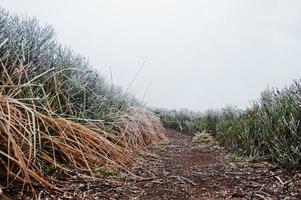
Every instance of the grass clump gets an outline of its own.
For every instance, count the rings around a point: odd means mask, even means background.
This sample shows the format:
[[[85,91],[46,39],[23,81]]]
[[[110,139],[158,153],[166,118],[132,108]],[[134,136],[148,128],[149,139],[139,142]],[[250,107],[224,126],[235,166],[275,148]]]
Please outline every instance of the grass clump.
[[[227,153],[226,159],[230,160],[231,161],[238,161],[242,160],[242,156],[241,158],[238,154],[234,153],[229,153],[228,155]]]
[[[109,85],[106,80],[93,69],[85,58],[75,54],[69,49],[64,47],[57,42],[53,29],[49,26],[40,26],[38,20],[10,15],[6,10],[0,9],[0,143],[0,166],[1,172],[0,185],[7,189],[17,183],[21,183],[32,186],[33,181],[41,183],[45,186],[59,190],[49,180],[46,175],[55,169],[72,170],[81,173],[87,173],[92,176],[96,176],[100,167],[127,171],[128,164],[137,160],[136,151],[144,150],[147,145],[164,139],[164,130],[159,119],[151,112],[143,108],[136,99],[125,93],[118,87]]]
[[[201,132],[203,133],[199,133],[194,136],[192,140],[193,140],[193,142],[197,144],[201,144],[214,145],[215,143],[215,141],[212,135],[208,134],[209,133]]]
[[[301,131],[300,127],[301,99],[301,88],[300,81],[295,81],[292,85],[282,90],[274,89],[269,89],[263,92],[260,99],[255,102],[251,107],[243,111],[225,109],[221,115],[221,120],[218,125],[218,132],[217,137],[220,142],[231,150],[252,157],[263,157],[281,166],[291,168],[301,168]]]

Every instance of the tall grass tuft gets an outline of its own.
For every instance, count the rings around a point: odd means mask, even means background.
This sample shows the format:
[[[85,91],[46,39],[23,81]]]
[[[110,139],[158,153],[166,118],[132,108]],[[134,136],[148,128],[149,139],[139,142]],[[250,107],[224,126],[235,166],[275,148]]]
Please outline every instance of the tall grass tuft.
[[[159,119],[141,106],[135,98],[130,98],[118,87],[109,85],[106,80],[91,67],[85,58],[75,54],[69,49],[64,47],[57,42],[53,29],[49,26],[40,26],[38,20],[10,15],[6,10],[0,8],[0,134],[0,166],[1,172],[0,185],[8,188],[17,183],[27,184],[31,185],[32,181],[38,181],[46,186],[55,188],[46,175],[47,167],[52,166],[64,170],[74,170],[80,173],[87,173],[94,177],[96,168],[101,166],[112,167],[122,170],[127,171],[128,164],[137,160],[137,151],[144,150],[146,146],[154,142],[164,139],[164,130]]]
[[[244,111],[230,110],[224,110],[221,115],[221,119],[218,126],[218,134],[217,134],[219,141],[225,145],[231,150],[237,151],[244,155],[264,157],[282,166],[290,168],[300,168],[301,162],[301,130],[300,126],[301,114],[301,81],[295,81],[292,85],[282,90],[274,89],[268,89],[261,94],[261,98],[255,102],[252,106]]]

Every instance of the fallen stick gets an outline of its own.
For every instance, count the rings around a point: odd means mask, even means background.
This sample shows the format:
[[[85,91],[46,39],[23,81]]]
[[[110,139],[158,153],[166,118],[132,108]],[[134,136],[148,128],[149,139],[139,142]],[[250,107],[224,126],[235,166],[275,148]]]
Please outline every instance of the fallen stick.
[[[191,184],[195,186],[198,185],[189,179],[181,176],[181,178],[185,180]]]

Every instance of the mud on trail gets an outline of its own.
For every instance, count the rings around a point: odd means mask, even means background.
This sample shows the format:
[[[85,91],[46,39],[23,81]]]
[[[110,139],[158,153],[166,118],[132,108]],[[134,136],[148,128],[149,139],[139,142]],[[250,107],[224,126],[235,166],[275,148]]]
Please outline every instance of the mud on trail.
[[[192,140],[192,136],[183,134],[172,130],[167,131],[168,143],[155,145],[150,149],[153,155],[145,155],[144,161],[132,167],[132,172],[142,178],[136,178],[124,177],[122,181],[114,181],[106,179],[92,179],[84,176],[72,175],[65,176],[64,174],[60,175],[61,183],[57,186],[65,189],[66,193],[62,196],[41,188],[39,196],[43,199],[107,199],[116,200],[118,199],[127,200],[131,199],[136,200],[179,200],[224,199],[301,199],[301,172],[289,173],[274,167],[267,163],[235,162],[227,160],[224,151],[220,148],[204,144],[200,145],[194,144]]]

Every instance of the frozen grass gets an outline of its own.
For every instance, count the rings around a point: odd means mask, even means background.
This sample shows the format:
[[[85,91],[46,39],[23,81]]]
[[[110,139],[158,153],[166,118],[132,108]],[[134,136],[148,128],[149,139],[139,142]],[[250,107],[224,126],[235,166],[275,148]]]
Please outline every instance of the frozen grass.
[[[194,136],[192,140],[193,140],[193,142],[197,144],[208,145],[214,145],[215,143],[213,136],[207,133],[203,132],[201,133],[199,133]]]
[[[282,166],[290,168],[301,168],[301,131],[300,127],[301,113],[301,88],[300,81],[296,81],[291,86],[280,91],[277,89],[269,89],[262,93],[261,98],[257,101],[249,108],[247,110],[241,111],[233,109],[226,109],[222,111],[220,120],[218,127],[217,137],[220,142],[232,151],[236,151],[243,155],[246,155],[252,157],[263,157]]]
[[[76,55],[69,49],[63,47],[57,43],[54,32],[50,26],[41,27],[36,19],[22,18],[12,15],[0,8],[0,131],[1,135],[0,142],[0,165],[1,173],[0,184],[8,188],[17,183],[22,183],[31,185],[32,181],[37,181],[49,187],[53,187],[46,175],[50,166],[64,170],[74,170],[80,173],[87,173],[94,177],[96,171],[102,166],[127,171],[128,164],[137,160],[137,151],[143,151],[147,145],[164,139],[164,130],[159,119],[154,115],[139,105],[135,99],[128,94],[123,93],[120,88],[108,84],[105,79],[96,72],[83,57]]]
[[[275,89],[267,89],[261,95],[261,97],[245,110],[236,109],[235,107],[228,107],[219,111],[209,111],[205,113],[199,113],[181,112],[161,110],[155,111],[158,113],[165,125],[169,125],[169,121],[187,125],[186,131],[199,133],[203,131],[209,132],[216,137],[220,144],[224,146],[230,151],[239,153],[241,155],[256,158],[266,159],[283,167],[294,169],[301,167],[301,126],[300,122],[301,118],[301,81],[295,81],[292,85],[281,90]],[[176,128],[178,125],[168,127]]]

